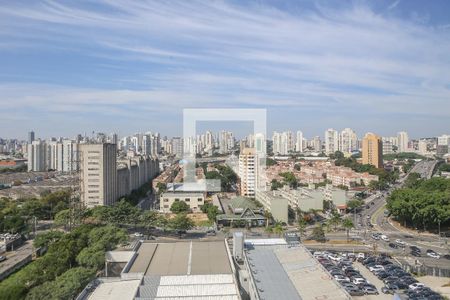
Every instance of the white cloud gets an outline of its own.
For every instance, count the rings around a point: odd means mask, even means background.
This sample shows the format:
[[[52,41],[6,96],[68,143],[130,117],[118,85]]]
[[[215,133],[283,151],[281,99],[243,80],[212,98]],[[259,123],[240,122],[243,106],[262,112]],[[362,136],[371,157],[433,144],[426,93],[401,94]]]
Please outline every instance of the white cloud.
[[[94,88],[75,87],[68,79],[67,86],[20,84],[0,86],[0,105],[21,112],[11,101],[25,108],[53,114],[98,112],[113,115],[128,114],[123,108],[169,113],[184,107],[262,106],[275,107],[316,107],[324,110],[345,107],[363,112],[368,109],[377,113],[425,113],[431,116],[449,116],[450,82],[450,33],[444,27],[423,25],[429,19],[412,12],[413,22],[384,16],[361,4],[344,9],[317,6],[318,10],[302,10],[296,13],[283,11],[256,2],[245,6],[237,6],[221,1],[202,2],[196,1],[104,1],[85,7],[76,1],[72,5],[54,1],[23,5],[12,3],[0,7],[0,53],[14,50],[33,51],[33,47],[43,51],[60,51],[70,49],[99,60],[93,67],[103,70],[124,70],[123,75],[104,75],[101,82],[110,81],[110,86]],[[389,5],[388,10],[398,8],[399,0]],[[126,72],[129,67],[136,72]]]

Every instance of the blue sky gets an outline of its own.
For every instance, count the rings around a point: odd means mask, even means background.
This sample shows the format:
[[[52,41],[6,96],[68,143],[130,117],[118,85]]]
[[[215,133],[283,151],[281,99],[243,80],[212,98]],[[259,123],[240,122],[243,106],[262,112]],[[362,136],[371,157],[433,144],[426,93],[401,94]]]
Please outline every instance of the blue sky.
[[[406,129],[413,137],[431,136],[450,132],[450,1],[421,1],[406,0],[352,1],[154,1],[104,0],[100,1],[1,1],[0,10],[0,137],[25,137],[28,130],[34,129],[39,137],[68,136],[91,131],[116,132],[122,135],[142,131],[158,131],[165,135],[180,135],[182,108],[266,108],[268,113],[268,130],[302,129],[307,137],[321,134],[330,127],[340,130],[346,127],[354,128],[361,137],[368,130],[387,136]]]

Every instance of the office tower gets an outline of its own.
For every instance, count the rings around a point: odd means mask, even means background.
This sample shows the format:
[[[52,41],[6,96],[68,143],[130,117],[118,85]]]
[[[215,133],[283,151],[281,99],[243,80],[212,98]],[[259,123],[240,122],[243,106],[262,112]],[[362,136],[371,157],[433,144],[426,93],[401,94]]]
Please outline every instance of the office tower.
[[[302,153],[304,148],[303,139],[303,135],[302,131],[297,131],[296,134],[296,138],[295,151],[301,153]]]
[[[339,137],[339,151],[348,154],[358,150],[357,143],[357,136],[355,132],[351,129],[350,128],[346,128],[340,132]]]
[[[48,169],[47,164],[48,160],[47,151],[47,146],[45,142],[43,141],[37,140],[35,141],[34,141],[30,144],[28,144],[28,171],[47,171]]]
[[[331,128],[325,131],[325,153],[327,154],[331,154],[337,151],[338,151],[338,132],[335,130]]]
[[[368,133],[363,137],[362,150],[362,158],[363,164],[369,164],[374,166],[377,168],[383,168],[382,147],[382,141],[380,137],[372,133]]]
[[[182,158],[183,156],[183,141],[181,137],[173,137],[172,139],[171,148],[172,146],[171,153],[171,154],[175,155],[176,158]]]
[[[409,147],[408,146],[409,140],[408,133],[406,132],[398,132],[397,136],[398,142],[398,151],[396,151],[400,153],[403,152],[407,152],[409,151]]]
[[[92,207],[100,205],[113,205],[117,198],[117,178],[116,155],[116,145],[108,143],[104,143],[102,144],[80,144],[80,184],[81,202],[87,207]]]
[[[34,131],[30,131],[29,133],[28,131],[28,144],[32,144],[33,141],[35,141],[35,135]]]
[[[110,142],[113,144],[116,144],[118,148],[119,145],[118,144],[118,135],[116,133],[112,133],[110,138]]]
[[[242,196],[253,197],[255,196],[255,192],[257,188],[258,182],[257,183],[258,177],[258,159],[254,148],[244,148],[241,152],[239,156],[239,167],[240,187],[240,191]]]

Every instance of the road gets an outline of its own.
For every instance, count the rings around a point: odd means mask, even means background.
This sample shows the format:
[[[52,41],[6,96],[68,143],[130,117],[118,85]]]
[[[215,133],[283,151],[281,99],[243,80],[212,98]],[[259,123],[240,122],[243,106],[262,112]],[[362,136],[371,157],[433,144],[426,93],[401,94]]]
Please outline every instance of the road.
[[[392,221],[384,214],[386,202],[386,197],[395,189],[402,187],[407,175],[402,178],[386,192],[376,194],[370,197],[363,209],[356,218],[356,231],[353,233],[363,237],[365,243],[377,245],[378,249],[388,250],[397,256],[407,260],[418,260],[428,266],[437,266],[450,268],[450,261],[444,258],[438,259],[431,258],[426,256],[426,250],[431,249],[443,255],[449,253],[448,242],[446,238],[440,238],[436,235],[430,234],[418,234],[412,231],[400,230],[396,227],[392,225]],[[421,161],[415,165],[408,174],[415,172],[420,174],[422,178],[431,178],[433,170],[437,161]],[[389,242],[385,242],[380,240],[375,240],[370,237],[373,232],[380,232],[388,236],[391,242],[395,242],[396,238],[406,242],[406,248],[402,248],[394,249],[389,246]],[[413,245],[419,247],[422,251],[422,257],[415,257],[411,256],[409,246]],[[373,227],[367,225],[368,221]]]

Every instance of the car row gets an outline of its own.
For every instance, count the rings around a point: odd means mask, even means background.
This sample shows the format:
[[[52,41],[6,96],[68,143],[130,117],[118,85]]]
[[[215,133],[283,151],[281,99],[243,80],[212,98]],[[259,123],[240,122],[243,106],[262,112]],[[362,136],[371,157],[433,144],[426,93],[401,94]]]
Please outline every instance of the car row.
[[[358,296],[374,294],[379,294],[379,293],[376,287],[365,279],[358,270],[353,268],[353,261],[357,259],[360,260],[365,258],[365,253],[360,253],[356,255],[352,253],[331,253],[326,251],[324,252],[315,252],[313,253],[316,258],[335,280],[352,296]]]
[[[423,284],[418,282],[412,275],[405,271],[400,266],[393,264],[386,256],[370,256],[361,261],[364,266],[381,280],[386,285],[380,290],[386,294],[394,294],[399,293],[403,290],[408,299],[414,300],[419,299],[430,299],[434,300],[443,299],[440,295],[427,287]]]

